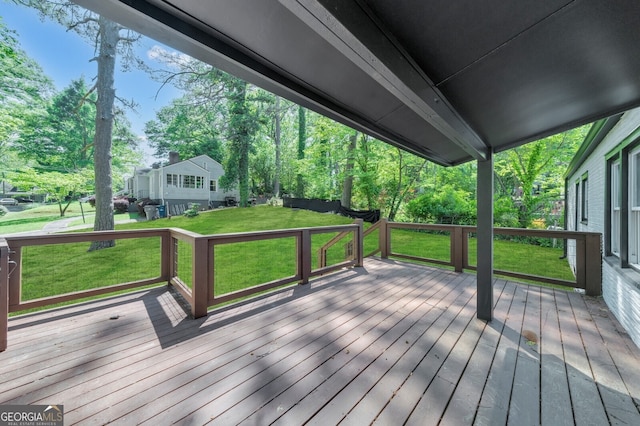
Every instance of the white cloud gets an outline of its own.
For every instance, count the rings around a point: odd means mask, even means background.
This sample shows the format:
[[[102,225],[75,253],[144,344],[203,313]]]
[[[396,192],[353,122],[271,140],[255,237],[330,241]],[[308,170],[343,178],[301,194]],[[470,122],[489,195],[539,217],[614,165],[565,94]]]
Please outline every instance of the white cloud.
[[[153,45],[147,52],[147,57],[151,60],[157,61],[174,68],[178,68],[179,65],[188,63],[191,59],[191,57],[183,53],[173,50],[169,50],[163,46],[157,45]]]

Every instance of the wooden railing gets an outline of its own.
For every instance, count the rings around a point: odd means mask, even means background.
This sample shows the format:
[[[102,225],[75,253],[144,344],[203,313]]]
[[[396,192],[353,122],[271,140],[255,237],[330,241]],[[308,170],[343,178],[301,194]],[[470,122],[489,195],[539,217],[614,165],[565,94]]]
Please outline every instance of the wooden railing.
[[[473,226],[403,223],[387,222],[383,218],[380,222],[380,235],[381,257],[385,258],[392,257],[441,265],[450,266],[459,273],[465,270],[476,270],[476,266],[469,264],[469,241],[472,234],[476,233],[477,228]],[[602,290],[601,251],[601,234],[588,232],[523,229],[519,228],[494,228],[494,235],[500,235],[574,241],[573,245],[575,258],[575,281],[500,269],[494,269],[494,273],[515,278],[584,289],[586,294],[594,296],[601,295]],[[434,231],[449,235],[450,247],[449,259],[439,259],[403,253],[401,248],[395,249],[392,239],[392,229],[404,229],[418,231]]]
[[[362,266],[362,223],[347,225],[216,235],[203,235],[179,229],[152,229],[142,230],[90,232],[48,235],[7,237],[0,240],[0,352],[7,348],[7,335],[8,315],[14,312],[43,307],[160,283],[166,283],[174,287],[186,300],[190,306],[192,316],[196,318],[205,316],[209,307],[255,294],[292,283],[308,283],[311,277],[349,266]],[[159,273],[142,279],[30,300],[22,300],[23,253],[25,247],[52,245],[51,256],[64,257],[64,245],[104,240],[116,240],[116,247],[103,250],[125,250],[118,247],[118,241],[128,239],[161,240],[157,264],[150,267]],[[215,275],[216,269],[231,268],[243,262],[240,258],[226,263],[216,262],[216,248],[237,243],[243,244],[275,239],[296,240],[293,246],[294,270],[291,275],[248,286],[235,291],[217,293]],[[328,233],[351,234],[354,242],[352,251],[348,257],[329,266],[321,264],[314,266],[312,259],[312,236]],[[263,257],[269,261],[274,254],[270,252],[250,252],[250,248],[242,254],[247,257]],[[126,269],[126,265],[113,265],[113,268]],[[52,282],[42,282],[37,285],[52,286]],[[75,270],[67,270],[66,275],[75,275]],[[180,247],[185,247],[188,253],[181,253]],[[186,269],[182,262],[182,256],[186,259]]]
[[[396,223],[381,220],[363,232],[362,220],[348,225],[215,235],[203,235],[175,228],[122,231],[110,231],[0,238],[0,351],[7,347],[7,329],[9,313],[47,306],[160,283],[167,283],[176,289],[189,304],[192,316],[196,318],[206,315],[209,307],[266,291],[293,283],[305,284],[312,277],[350,266],[362,266],[365,243],[377,236],[378,241],[369,248],[366,257],[380,253],[383,258],[392,257],[450,266],[456,271],[475,270],[469,261],[469,241],[476,228],[469,226]],[[63,253],[65,245],[102,240],[125,240],[129,239],[159,240],[159,251],[151,261],[153,272],[142,278],[110,285],[30,300],[22,300],[23,252],[25,247],[48,245],[56,246],[50,253]],[[524,237],[551,238],[574,241],[576,276],[575,281],[552,278],[496,269],[497,274],[585,289],[587,295],[601,295],[601,234],[580,232],[494,228],[494,234]],[[260,241],[279,239],[278,247],[290,247],[291,251],[284,254],[291,261],[292,269],[287,276],[268,277],[258,272],[257,284],[246,280],[246,286],[225,292],[216,275],[220,270],[238,268],[244,263],[243,258],[230,258],[222,248],[235,245],[256,244],[249,248],[243,248],[242,257],[262,257],[271,262],[274,254],[260,249]],[[393,229],[435,232],[449,235],[449,258],[430,258],[427,253],[418,255],[405,252],[393,242]],[[335,234],[316,250],[318,257],[314,267],[312,238],[320,234]],[[332,246],[346,241],[344,254],[332,257],[333,264],[329,265],[328,254]],[[105,250],[125,250],[116,244],[115,248]],[[113,265],[116,270],[127,265]],[[43,286],[52,284],[44,281]]]

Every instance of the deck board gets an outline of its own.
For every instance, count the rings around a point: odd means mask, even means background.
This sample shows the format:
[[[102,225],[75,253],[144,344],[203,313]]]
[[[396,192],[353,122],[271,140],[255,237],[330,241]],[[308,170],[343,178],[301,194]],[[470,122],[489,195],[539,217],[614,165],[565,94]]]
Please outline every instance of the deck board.
[[[563,360],[564,358],[558,312],[555,296],[555,292],[549,289],[543,289],[541,295],[541,329],[540,342],[541,366],[541,424],[546,425],[569,426],[574,424],[573,411],[566,408],[571,406],[571,398],[568,385],[567,371]]]
[[[190,320],[172,293],[164,287],[9,319],[9,348],[0,355],[0,404],[64,404],[66,424],[306,424],[443,424],[573,424],[577,424],[640,423],[640,374],[637,368],[640,354],[600,300],[574,293],[499,280],[494,282],[495,318],[489,324],[475,318],[475,276],[390,260],[366,259],[365,267],[346,270],[258,299],[212,311],[206,318]],[[535,342],[526,343],[525,330],[533,332]]]

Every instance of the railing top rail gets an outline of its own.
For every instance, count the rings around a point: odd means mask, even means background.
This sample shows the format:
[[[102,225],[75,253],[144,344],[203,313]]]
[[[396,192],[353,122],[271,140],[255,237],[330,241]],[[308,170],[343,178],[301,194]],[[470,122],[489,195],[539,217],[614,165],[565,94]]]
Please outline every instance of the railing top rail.
[[[589,235],[601,235],[600,233],[579,231],[561,230],[532,229],[518,228],[508,228],[494,227],[494,233],[502,235],[512,235],[533,236],[545,238],[554,238],[575,239],[580,240]],[[450,231],[456,228],[460,228],[468,232],[476,232],[477,226],[462,225],[440,224],[413,223],[397,222],[389,222],[388,224],[391,228],[420,229]]]
[[[340,232],[353,230],[358,228],[358,224],[347,224],[343,225],[334,225],[314,227],[298,228],[292,228],[276,230],[255,231],[231,233],[215,234],[203,235],[202,237],[209,239],[217,239],[221,240],[228,239],[236,239],[245,237],[249,238],[253,237],[274,236],[292,236],[297,235],[301,232],[306,230],[313,234],[332,232]]]
[[[97,231],[70,233],[48,234],[21,236],[5,236],[8,245],[17,247],[24,246],[45,245],[81,242],[96,241],[115,239],[122,239],[139,238],[159,236],[165,235],[169,232],[169,228],[160,228],[156,229],[122,230],[114,231]]]

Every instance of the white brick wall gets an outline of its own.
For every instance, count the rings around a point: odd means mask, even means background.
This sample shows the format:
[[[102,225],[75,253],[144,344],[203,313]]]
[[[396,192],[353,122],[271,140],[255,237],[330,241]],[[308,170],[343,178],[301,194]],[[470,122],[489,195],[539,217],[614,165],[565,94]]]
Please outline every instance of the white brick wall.
[[[606,204],[605,205],[606,164],[605,155],[640,126],[640,108],[625,113],[621,119],[589,157],[573,175],[568,178],[567,211],[567,228],[571,230],[598,232],[605,234],[604,224]],[[603,297],[609,308],[626,330],[636,344],[640,347],[640,273],[630,269],[623,269],[610,265],[606,260],[603,264]],[[575,182],[587,171],[589,183],[588,188],[589,215],[587,224],[575,223],[576,195]],[[575,269],[575,242],[569,242],[568,247],[569,261]]]

